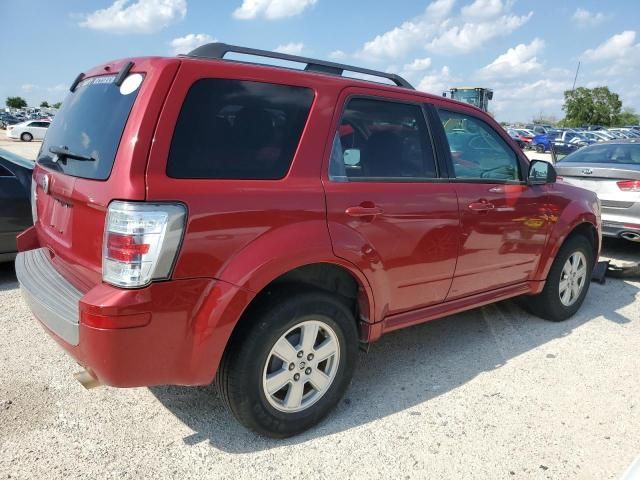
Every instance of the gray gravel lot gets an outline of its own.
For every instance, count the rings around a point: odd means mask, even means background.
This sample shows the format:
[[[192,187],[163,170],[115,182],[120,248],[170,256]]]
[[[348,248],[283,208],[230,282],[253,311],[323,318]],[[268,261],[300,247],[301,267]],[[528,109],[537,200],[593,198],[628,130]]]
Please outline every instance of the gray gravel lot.
[[[582,310],[568,322],[553,324],[523,313],[513,302],[504,302],[390,334],[360,356],[358,371],[343,403],[320,426],[296,438],[280,441],[265,439],[244,430],[225,411],[213,388],[163,387],[119,390],[107,387],[86,391],[71,377],[79,368],[47,335],[31,316],[19,293],[12,265],[0,265],[0,361],[0,478],[277,478],[505,478],[594,479],[617,478],[640,452],[640,293],[640,282],[609,279],[605,285],[593,284]],[[608,241],[605,253],[613,258],[638,259],[640,246]]]

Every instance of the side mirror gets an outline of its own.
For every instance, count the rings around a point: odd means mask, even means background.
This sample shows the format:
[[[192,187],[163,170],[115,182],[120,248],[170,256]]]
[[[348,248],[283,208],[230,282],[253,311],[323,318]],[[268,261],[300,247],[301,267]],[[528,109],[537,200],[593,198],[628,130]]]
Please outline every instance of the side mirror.
[[[346,166],[357,166],[360,162],[360,149],[346,149],[343,154],[343,161]]]
[[[556,182],[557,174],[554,167],[548,162],[541,160],[532,160],[530,164],[527,180],[528,185],[542,185]]]

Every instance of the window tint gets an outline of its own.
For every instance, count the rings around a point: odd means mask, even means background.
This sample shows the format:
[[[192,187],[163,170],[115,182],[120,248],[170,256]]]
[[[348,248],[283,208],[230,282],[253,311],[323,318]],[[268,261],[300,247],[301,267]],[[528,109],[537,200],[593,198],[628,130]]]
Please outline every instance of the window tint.
[[[569,155],[562,159],[562,163],[582,162],[589,163],[624,164],[631,164],[640,165],[640,144],[609,144],[607,145],[593,145],[579,150]]]
[[[173,178],[239,179],[282,179],[289,169],[313,100],[313,91],[306,88],[271,84],[258,82],[223,79],[203,79],[196,82],[189,90],[179,116],[171,145],[166,173]]]
[[[440,109],[439,113],[448,141],[456,177],[462,179],[474,179],[499,180],[505,181],[512,180],[516,181],[521,179],[518,160],[515,153],[495,130],[483,121],[472,116]]]
[[[420,106],[380,100],[356,98],[349,101],[345,110],[338,130],[335,134],[330,165],[330,179],[337,181],[355,181],[367,179],[385,180],[421,179],[438,177],[429,135]]]
[[[62,106],[49,127],[38,158],[38,163],[72,176],[100,180],[104,180],[109,177],[124,128],[140,88],[132,92],[124,93],[115,83],[115,75],[85,78],[65,99]],[[72,152],[92,157],[95,161],[80,161],[63,158],[57,158],[48,150],[52,147],[61,147],[62,145]],[[136,76],[142,81],[142,74],[134,73],[129,78]]]

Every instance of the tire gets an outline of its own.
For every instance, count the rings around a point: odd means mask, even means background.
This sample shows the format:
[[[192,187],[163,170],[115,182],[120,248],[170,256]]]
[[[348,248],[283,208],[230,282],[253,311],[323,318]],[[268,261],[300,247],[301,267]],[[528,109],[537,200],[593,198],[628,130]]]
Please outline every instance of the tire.
[[[543,153],[545,152],[545,148],[543,144],[536,144],[535,147],[535,151],[538,153]]]
[[[33,138],[32,134],[25,132],[21,134],[20,139],[25,142],[30,142],[34,139]]]
[[[270,296],[250,311],[250,317],[234,334],[224,354],[216,379],[217,388],[228,409],[242,425],[258,433],[272,438],[285,438],[305,431],[323,419],[341,399],[349,384],[357,361],[358,337],[355,318],[345,303],[325,292],[316,290],[297,291],[290,289]],[[311,352],[319,354],[317,359],[309,355],[303,331],[313,332],[314,326],[318,328]],[[317,361],[323,355],[336,345],[337,352],[325,360]],[[314,388],[312,381],[327,381],[322,389]],[[287,358],[286,362],[273,352],[279,348]],[[273,380],[271,394],[268,390],[269,380]]]
[[[532,313],[544,319],[557,322],[568,319],[578,311],[584,300],[588,291],[591,280],[592,270],[595,262],[592,243],[582,235],[574,235],[566,240],[560,249],[551,267],[543,291],[537,295],[522,298],[523,306]],[[580,288],[579,293],[575,296],[575,289],[569,296],[564,296],[565,302],[561,297],[561,282],[571,285],[571,280],[566,280],[567,275],[566,270],[567,262],[571,263],[571,258],[575,259],[580,258],[584,265],[584,275],[582,283],[578,281]],[[574,278],[582,277],[574,274]]]

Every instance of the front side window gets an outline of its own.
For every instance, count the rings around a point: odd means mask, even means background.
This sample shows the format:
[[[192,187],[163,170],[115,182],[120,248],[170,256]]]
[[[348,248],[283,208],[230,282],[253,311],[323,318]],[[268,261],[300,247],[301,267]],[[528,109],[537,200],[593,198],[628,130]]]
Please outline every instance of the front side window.
[[[166,173],[173,178],[212,179],[248,179],[263,180],[283,178],[289,170],[314,98],[313,91],[307,88],[227,79],[200,79],[191,86],[180,112],[171,144]]]
[[[513,181],[521,180],[519,164],[516,154],[493,128],[483,121],[473,116],[445,110],[439,110],[439,115],[445,131],[450,150],[456,178],[460,179]]]
[[[348,101],[334,138],[329,170],[330,178],[335,181],[405,181],[436,178],[437,174],[432,146],[422,111],[421,106],[375,99],[355,98]]]

